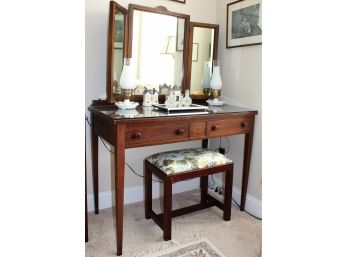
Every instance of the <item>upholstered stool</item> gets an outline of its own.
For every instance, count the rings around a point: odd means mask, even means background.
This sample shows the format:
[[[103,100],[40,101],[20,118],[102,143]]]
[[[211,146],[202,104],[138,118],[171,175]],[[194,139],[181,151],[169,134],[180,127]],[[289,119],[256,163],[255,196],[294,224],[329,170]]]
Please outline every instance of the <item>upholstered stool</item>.
[[[163,237],[166,241],[171,239],[171,219],[174,217],[215,206],[223,210],[223,219],[227,221],[231,219],[231,205],[232,195],[233,173],[233,163],[232,161],[216,151],[202,148],[189,149],[165,152],[152,155],[146,158],[145,163],[145,215],[146,219],[152,218],[163,230]],[[200,177],[201,187],[201,203],[176,210],[172,210],[172,183],[195,178]],[[215,173],[226,172],[225,183],[225,191],[224,204],[212,196],[208,194],[208,176]],[[152,209],[152,173],[164,182],[164,205],[162,214],[156,214]]]

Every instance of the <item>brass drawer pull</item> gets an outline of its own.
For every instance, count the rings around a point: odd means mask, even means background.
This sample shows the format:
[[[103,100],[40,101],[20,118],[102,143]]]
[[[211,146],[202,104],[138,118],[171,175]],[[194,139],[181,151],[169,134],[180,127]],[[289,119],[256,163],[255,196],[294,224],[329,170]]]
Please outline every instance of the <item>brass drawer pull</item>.
[[[141,137],[141,133],[139,132],[135,133],[132,135],[133,140],[134,139],[139,139]]]
[[[242,128],[246,128],[247,124],[247,122],[242,122],[241,125]]]
[[[213,131],[215,131],[219,129],[219,126],[215,125],[213,125],[212,128]]]
[[[183,135],[185,131],[183,129],[179,129],[177,130],[176,130],[175,134],[178,135]]]

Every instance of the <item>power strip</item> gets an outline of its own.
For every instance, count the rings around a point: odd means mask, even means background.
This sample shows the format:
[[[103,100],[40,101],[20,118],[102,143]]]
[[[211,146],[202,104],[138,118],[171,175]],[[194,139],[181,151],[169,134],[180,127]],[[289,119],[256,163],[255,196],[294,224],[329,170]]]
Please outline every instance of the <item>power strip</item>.
[[[213,196],[218,200],[222,202],[224,202],[224,193],[223,191],[221,195],[219,192],[215,192],[215,189],[219,187],[217,186],[213,187],[215,188],[210,188],[208,189],[208,193]],[[232,199],[232,205],[239,207],[238,206],[237,204],[236,206],[236,204]]]
[[[210,188],[208,189],[208,193],[213,196],[218,200],[222,201],[223,203],[224,199],[224,195],[223,193],[221,194],[218,193],[220,192],[215,192],[215,189],[216,187],[212,188]]]

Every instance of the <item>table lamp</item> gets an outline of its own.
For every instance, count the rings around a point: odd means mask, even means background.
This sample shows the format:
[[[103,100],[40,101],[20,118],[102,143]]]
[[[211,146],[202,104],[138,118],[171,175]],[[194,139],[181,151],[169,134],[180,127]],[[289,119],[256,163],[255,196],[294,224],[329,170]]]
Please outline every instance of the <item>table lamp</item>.
[[[219,101],[218,97],[221,95],[222,81],[220,73],[220,67],[217,62],[218,61],[214,61],[213,71],[212,78],[210,82],[210,86],[212,91],[212,95],[214,99],[214,100],[212,101],[217,102]]]
[[[120,81],[121,93],[124,98],[124,102],[116,102],[116,105],[121,109],[135,109],[138,104],[137,102],[132,102],[129,100],[132,94],[135,82],[133,70],[131,63],[131,59],[129,58],[125,58],[124,60],[124,64],[120,79]]]

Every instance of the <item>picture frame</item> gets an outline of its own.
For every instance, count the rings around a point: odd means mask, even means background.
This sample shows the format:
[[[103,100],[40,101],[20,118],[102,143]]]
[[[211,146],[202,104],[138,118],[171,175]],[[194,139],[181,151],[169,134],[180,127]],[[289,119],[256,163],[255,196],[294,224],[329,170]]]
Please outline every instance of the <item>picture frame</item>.
[[[184,4],[186,3],[186,0],[169,0],[172,1]]]
[[[115,15],[114,26],[114,49],[123,49],[125,32],[124,30],[125,26],[124,27],[125,21],[125,17],[122,13],[122,15]]]
[[[227,22],[226,27],[226,48],[231,48],[248,46],[255,45],[262,45],[262,5],[261,0],[239,0],[231,3],[227,4],[227,14],[226,18]]]
[[[176,51],[183,51],[184,47],[184,43],[185,25],[185,20],[180,18],[177,19],[177,24],[176,41]]]
[[[192,46],[192,61],[194,62],[198,62],[198,55],[199,51],[198,53],[199,48],[199,44],[197,43],[193,43]]]

